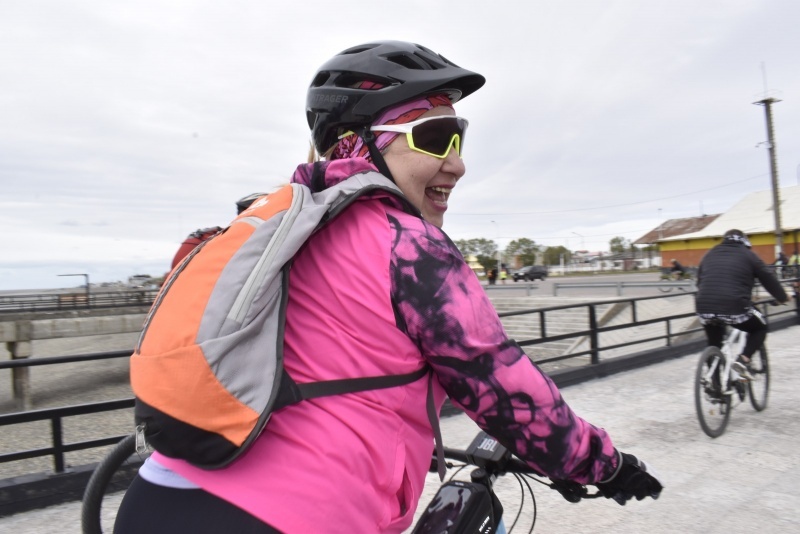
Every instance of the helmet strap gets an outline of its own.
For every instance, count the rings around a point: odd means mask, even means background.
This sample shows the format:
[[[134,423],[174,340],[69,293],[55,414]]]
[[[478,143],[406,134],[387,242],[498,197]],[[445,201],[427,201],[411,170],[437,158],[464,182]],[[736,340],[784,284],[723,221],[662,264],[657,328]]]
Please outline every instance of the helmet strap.
[[[396,183],[380,151],[377,147],[375,134],[367,127],[362,128],[357,132],[364,142],[368,149],[371,159],[381,174],[382,174],[394,183]]]

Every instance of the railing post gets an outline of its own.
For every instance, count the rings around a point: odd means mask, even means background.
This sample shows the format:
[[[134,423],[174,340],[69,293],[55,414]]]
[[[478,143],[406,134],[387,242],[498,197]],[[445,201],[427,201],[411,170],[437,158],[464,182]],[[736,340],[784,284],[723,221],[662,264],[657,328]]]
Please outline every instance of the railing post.
[[[27,411],[32,409],[32,403],[30,397],[30,375],[28,367],[21,367],[12,369],[12,388],[15,405],[17,411]],[[22,359],[30,357],[32,353],[31,331],[32,327],[31,321],[15,321],[15,340],[7,342],[7,349],[11,356],[11,359]]]
[[[62,428],[61,417],[56,416],[51,419],[51,425],[53,437],[54,460],[55,473],[63,473],[65,469]]]
[[[545,314],[544,310],[539,312],[540,324],[540,337],[545,338],[547,337],[546,322]]]
[[[591,364],[599,364],[599,335],[595,306],[590,303],[589,307],[590,346],[590,352]]]
[[[667,346],[671,346],[672,344],[671,324],[670,320],[666,320],[665,322],[666,328],[666,332],[667,336],[666,343]]]
[[[800,325],[800,282],[795,282],[794,286],[794,297],[795,301],[796,311],[798,322]],[[795,276],[799,275],[796,271]],[[795,269],[800,268],[799,266]]]
[[[622,296],[623,292],[623,282],[619,281],[617,283],[617,296]]]

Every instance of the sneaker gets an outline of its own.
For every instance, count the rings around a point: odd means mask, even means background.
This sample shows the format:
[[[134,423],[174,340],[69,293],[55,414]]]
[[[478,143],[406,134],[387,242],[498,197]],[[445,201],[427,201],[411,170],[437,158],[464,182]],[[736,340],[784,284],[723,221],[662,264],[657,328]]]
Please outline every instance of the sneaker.
[[[753,377],[747,365],[741,361],[737,361],[732,364],[733,371],[739,375],[741,379],[748,380],[753,380]]]

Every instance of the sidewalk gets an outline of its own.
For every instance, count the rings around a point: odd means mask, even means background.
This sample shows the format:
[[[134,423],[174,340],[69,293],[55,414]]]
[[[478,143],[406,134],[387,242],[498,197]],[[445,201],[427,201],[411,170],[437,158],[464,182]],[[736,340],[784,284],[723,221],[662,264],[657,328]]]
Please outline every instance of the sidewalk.
[[[800,371],[800,327],[795,326],[770,334],[767,343],[771,360],[772,380],[768,409],[757,414],[748,402],[735,407],[726,433],[717,439],[708,438],[699,427],[694,408],[693,380],[698,354],[562,389],[563,395],[578,414],[594,424],[606,428],[620,449],[643,458],[655,468],[667,486],[659,500],[628,503],[624,508],[603,498],[571,505],[543,486],[534,487],[538,509],[535,533],[636,533],[659,534],[682,532],[700,532],[704,534],[800,532],[800,452],[796,445],[800,432],[800,390],[796,386]],[[80,533],[80,503],[72,503],[0,519],[0,531],[36,534],[57,532]],[[477,428],[465,415],[443,419],[441,424],[446,445],[463,448],[470,442]],[[498,492],[506,507],[507,527],[511,523],[520,495],[514,479],[498,481]],[[438,488],[438,477],[430,474],[421,509]],[[530,519],[521,519],[516,531],[527,533]],[[529,518],[532,512],[529,499],[524,512]]]

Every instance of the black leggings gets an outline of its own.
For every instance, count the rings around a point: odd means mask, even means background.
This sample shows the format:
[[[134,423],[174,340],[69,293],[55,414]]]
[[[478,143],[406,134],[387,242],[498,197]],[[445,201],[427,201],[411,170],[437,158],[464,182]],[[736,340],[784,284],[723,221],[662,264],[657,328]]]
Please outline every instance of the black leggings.
[[[757,314],[752,316],[745,322],[731,326],[748,333],[746,343],[742,354],[748,358],[752,358],[753,354],[762,346],[766,338],[768,331],[768,327],[760,316]],[[709,345],[715,346],[721,348],[722,346],[725,333],[725,324],[715,321],[704,325]]]
[[[201,489],[177,489],[152,484],[137,475],[125,495],[117,515],[114,531],[117,534],[172,534],[178,533],[207,534],[231,533],[244,534],[281,534],[273,528],[241,509]]]

